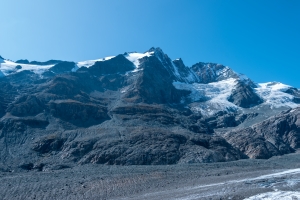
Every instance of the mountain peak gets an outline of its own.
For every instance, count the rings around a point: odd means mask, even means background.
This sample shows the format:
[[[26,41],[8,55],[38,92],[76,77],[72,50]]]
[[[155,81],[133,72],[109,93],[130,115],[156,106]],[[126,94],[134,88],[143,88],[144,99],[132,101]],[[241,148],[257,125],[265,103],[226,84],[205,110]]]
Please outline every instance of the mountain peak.
[[[4,63],[4,58],[0,56],[0,63]],[[0,72],[0,74],[2,74],[2,72]],[[0,76],[1,76],[1,75],[0,75]]]
[[[149,52],[154,52],[156,54],[164,54],[163,50],[159,47],[152,47],[147,51],[144,53]]]

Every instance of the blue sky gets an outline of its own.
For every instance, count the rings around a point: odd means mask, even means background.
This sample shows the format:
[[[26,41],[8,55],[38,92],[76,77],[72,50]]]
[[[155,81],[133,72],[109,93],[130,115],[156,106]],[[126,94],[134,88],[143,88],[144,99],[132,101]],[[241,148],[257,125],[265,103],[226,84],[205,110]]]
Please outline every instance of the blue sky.
[[[144,52],[153,46],[160,47],[173,59],[181,57],[186,65],[190,66],[198,61],[219,63],[229,66],[236,71],[245,74],[256,82],[279,81],[300,88],[300,54],[300,0],[229,0],[127,0],[28,0],[24,1],[16,0],[1,0],[0,15],[0,55],[13,60],[24,59],[44,61],[51,59],[58,59],[76,61],[89,60],[131,51]]]

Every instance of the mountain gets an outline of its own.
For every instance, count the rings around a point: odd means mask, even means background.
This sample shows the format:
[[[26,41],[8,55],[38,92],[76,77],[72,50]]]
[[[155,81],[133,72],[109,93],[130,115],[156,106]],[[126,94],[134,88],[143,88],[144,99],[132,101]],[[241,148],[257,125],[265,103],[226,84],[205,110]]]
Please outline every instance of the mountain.
[[[22,60],[15,62],[1,58],[0,69],[0,161],[0,166],[10,166],[14,168],[44,170],[62,163],[66,165],[91,163],[125,165],[152,165],[230,161],[249,158],[267,158],[296,151],[298,147],[298,123],[293,113],[297,113],[300,100],[300,92],[296,88],[276,82],[257,84],[244,75],[235,72],[228,67],[220,64],[199,62],[189,67],[185,65],[182,59],[171,60],[160,48],[152,48],[143,53],[129,52],[95,60],[76,62],[52,60],[45,62]],[[287,120],[286,125],[278,124],[278,118]],[[284,132],[276,132],[279,125]]]

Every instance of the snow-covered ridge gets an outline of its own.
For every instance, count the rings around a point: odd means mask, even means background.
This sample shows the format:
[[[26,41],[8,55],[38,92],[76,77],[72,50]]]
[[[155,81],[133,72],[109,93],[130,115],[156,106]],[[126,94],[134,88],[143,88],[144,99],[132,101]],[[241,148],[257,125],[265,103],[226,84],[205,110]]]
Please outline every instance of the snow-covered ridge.
[[[20,72],[25,70],[29,70],[37,74],[41,74],[47,70],[54,66],[55,65],[40,65],[22,64],[17,63],[7,60],[2,60],[2,64],[0,61],[0,76],[6,76],[11,74],[12,73]]]
[[[286,91],[293,87],[277,82],[266,82],[268,83],[263,83],[257,84],[258,86],[259,87],[255,88],[257,94],[264,100],[264,104],[271,106],[271,108],[277,108],[286,106],[287,107],[294,108],[298,106],[298,104],[294,103],[294,96],[285,92]]]
[[[80,69],[82,67],[86,67],[88,68],[94,65],[96,62],[101,61],[106,61],[111,59],[115,57],[116,56],[111,56],[107,57],[99,59],[93,60],[81,61],[77,63],[77,65]]]
[[[195,83],[191,84],[180,82],[173,82],[174,88],[181,90],[186,90],[191,92],[187,99],[182,99],[182,103],[186,102],[190,102],[190,108],[195,112],[200,112],[204,115],[211,115],[219,111],[225,111],[234,112],[243,108],[241,108],[230,102],[228,100],[233,90],[240,79],[239,78],[231,78],[224,80],[219,81],[206,84]],[[266,83],[262,83],[256,85],[259,86],[253,90],[265,101],[260,105],[266,105],[271,108],[276,108],[285,107],[294,108],[298,106],[298,104],[294,102],[294,96],[285,92],[290,88],[292,88],[291,86],[276,82],[270,82]]]
[[[126,53],[124,54],[125,58],[129,60],[129,61],[133,63],[136,68],[136,69],[131,72],[136,72],[142,70],[140,67],[140,62],[139,60],[144,57],[149,57],[154,55],[154,51],[152,51],[148,52],[150,51],[143,53],[131,52],[133,53]]]
[[[154,53],[152,50],[151,52],[139,53],[133,52],[135,53],[126,53],[125,56],[129,61],[133,63],[136,67],[138,69],[140,64],[139,59],[143,58],[144,57],[149,57],[154,55]]]

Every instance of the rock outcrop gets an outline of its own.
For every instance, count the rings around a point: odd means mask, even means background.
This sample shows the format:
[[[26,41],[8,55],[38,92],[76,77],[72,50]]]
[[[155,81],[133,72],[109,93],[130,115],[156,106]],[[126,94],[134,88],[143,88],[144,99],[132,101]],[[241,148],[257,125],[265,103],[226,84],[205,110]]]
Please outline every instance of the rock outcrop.
[[[280,155],[295,152],[295,150],[299,148],[300,142],[300,109],[296,108],[282,113],[269,119],[257,124],[247,128],[239,130],[231,131],[225,134],[224,137],[229,143],[251,158],[266,159],[276,155]]]

